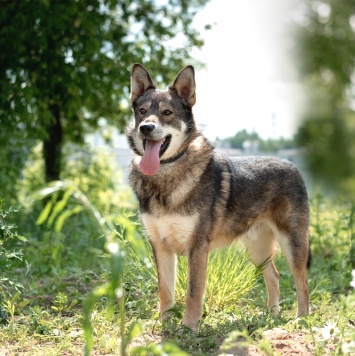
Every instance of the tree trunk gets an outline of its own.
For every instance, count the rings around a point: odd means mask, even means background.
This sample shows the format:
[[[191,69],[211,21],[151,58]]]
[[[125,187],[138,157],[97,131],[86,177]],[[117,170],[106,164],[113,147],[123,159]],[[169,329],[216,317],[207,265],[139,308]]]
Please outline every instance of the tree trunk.
[[[43,155],[45,163],[45,179],[47,183],[55,180],[59,180],[61,171],[62,151],[62,141],[63,137],[62,132],[62,127],[60,119],[60,108],[58,104],[51,105],[51,111],[53,115],[54,120],[48,125],[47,130],[48,136],[43,142]]]

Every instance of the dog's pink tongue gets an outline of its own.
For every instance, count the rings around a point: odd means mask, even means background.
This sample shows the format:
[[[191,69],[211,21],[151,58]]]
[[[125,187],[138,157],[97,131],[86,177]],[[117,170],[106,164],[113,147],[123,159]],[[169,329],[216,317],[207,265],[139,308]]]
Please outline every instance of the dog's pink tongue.
[[[143,173],[147,175],[153,175],[158,171],[160,164],[159,151],[162,144],[162,141],[157,141],[149,140],[147,139],[146,141],[144,154],[140,162],[140,167]]]

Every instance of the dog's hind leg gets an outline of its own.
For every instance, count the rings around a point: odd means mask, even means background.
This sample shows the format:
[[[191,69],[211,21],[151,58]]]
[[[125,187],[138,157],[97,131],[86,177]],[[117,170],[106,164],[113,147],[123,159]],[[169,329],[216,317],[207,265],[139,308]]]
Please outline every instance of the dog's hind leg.
[[[292,272],[295,281],[297,293],[297,300],[298,306],[297,313],[297,317],[303,316],[307,316],[309,313],[309,307],[308,288],[308,284],[306,268],[293,268]]]
[[[284,233],[279,233],[278,242],[286,258],[295,282],[297,294],[297,302],[298,306],[297,313],[297,317],[309,315],[308,285],[307,274],[307,269],[310,263],[310,252],[308,238],[308,231],[303,232],[300,230],[288,234]]]
[[[273,259],[275,248],[275,244],[273,232],[267,223],[262,223],[254,227],[252,227],[247,234],[242,237],[242,241],[247,250],[248,253],[251,260],[256,266],[260,266],[262,268],[262,272],[268,292],[268,308],[272,310],[275,316],[279,313],[279,299],[280,295],[279,288],[279,274],[272,259]]]
[[[158,278],[159,296],[160,300],[159,311],[162,314],[174,306],[175,300],[174,296],[175,292],[176,274],[176,255],[172,252],[162,247],[162,245],[156,248],[152,244],[156,264],[157,268]],[[165,319],[164,314],[161,319]]]

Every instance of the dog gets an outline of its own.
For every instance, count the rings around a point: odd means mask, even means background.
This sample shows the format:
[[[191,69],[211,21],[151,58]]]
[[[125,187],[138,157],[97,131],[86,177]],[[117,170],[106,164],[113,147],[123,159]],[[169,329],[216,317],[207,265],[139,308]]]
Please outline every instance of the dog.
[[[276,316],[279,312],[279,274],[273,261],[276,242],[280,245],[293,275],[297,294],[297,317],[309,314],[307,269],[312,261],[309,240],[309,209],[307,193],[304,181],[298,169],[291,162],[273,157],[246,157],[230,158],[216,151],[207,138],[200,132],[194,119],[192,108],[196,101],[195,69],[190,65],[181,70],[168,90],[157,90],[147,70],[139,63],[132,66],[130,98],[134,117],[126,128],[127,141],[134,153],[129,169],[129,181],[139,203],[140,218],[151,244],[157,269],[160,304],[159,311],[162,315],[174,305],[177,255],[185,255],[188,260],[188,285],[186,299],[186,309],[181,323],[196,332],[202,314],[208,255],[211,250],[229,245],[238,238],[243,242],[253,263],[258,266],[266,264],[262,270],[268,293],[268,306]]]

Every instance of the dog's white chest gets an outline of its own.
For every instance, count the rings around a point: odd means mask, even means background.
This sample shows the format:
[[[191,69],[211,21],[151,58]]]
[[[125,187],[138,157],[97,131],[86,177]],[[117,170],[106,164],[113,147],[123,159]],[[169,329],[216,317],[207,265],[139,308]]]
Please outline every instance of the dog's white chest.
[[[148,214],[141,214],[141,218],[147,234],[153,243],[162,244],[172,251],[178,254],[186,255],[189,249],[192,236],[195,231],[198,218],[197,214],[191,216],[173,215],[166,215],[158,217]]]

